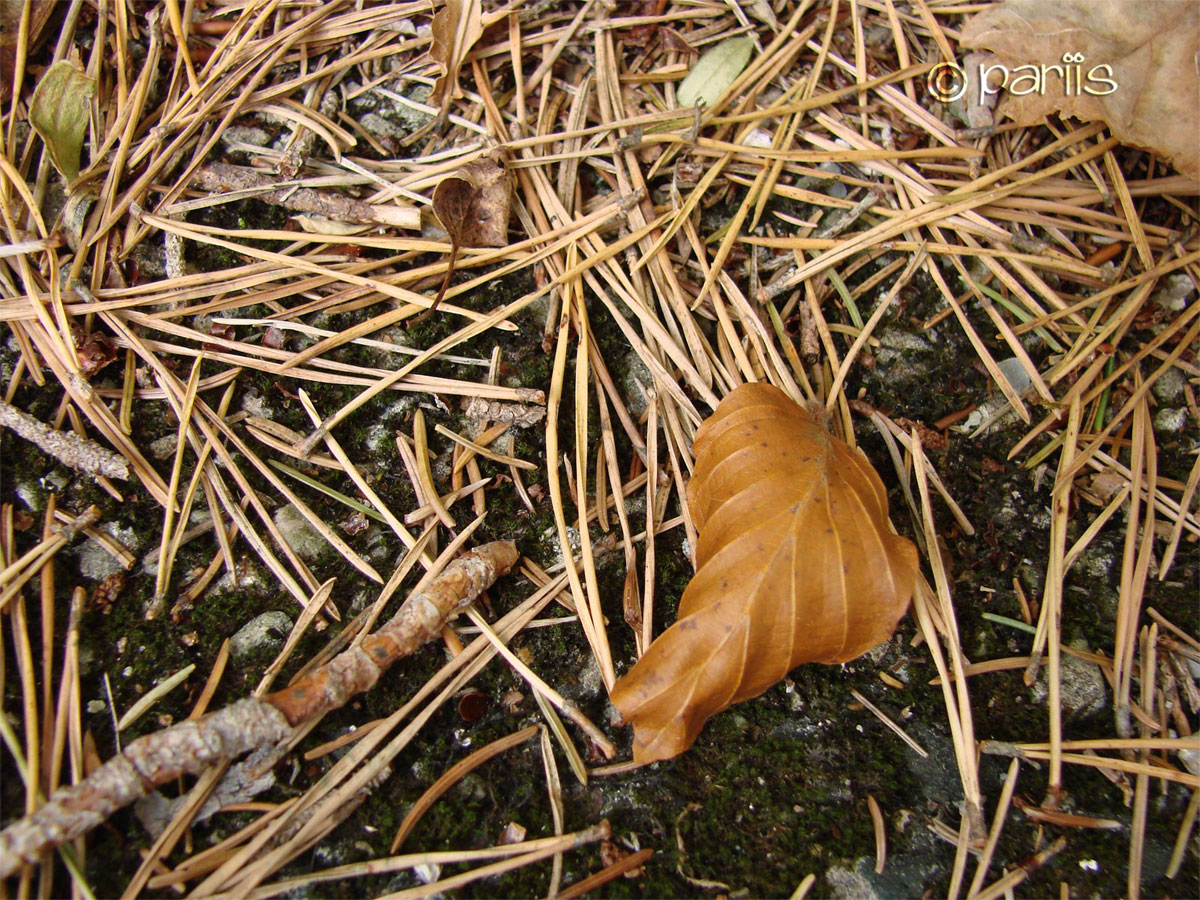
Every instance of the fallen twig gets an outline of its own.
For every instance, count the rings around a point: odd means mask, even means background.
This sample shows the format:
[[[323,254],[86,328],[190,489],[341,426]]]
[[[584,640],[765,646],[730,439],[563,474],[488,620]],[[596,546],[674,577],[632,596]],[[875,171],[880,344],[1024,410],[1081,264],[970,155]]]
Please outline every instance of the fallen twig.
[[[373,204],[334,192],[294,186],[278,188],[279,180],[274,174],[217,162],[202,167],[193,174],[192,184],[205,190],[222,193],[237,192],[252,192],[258,199],[299,212],[319,215],[334,221],[372,225],[381,225],[411,230],[420,228],[420,211],[417,207]]]
[[[392,619],[375,633],[289,687],[261,698],[251,697],[193,721],[187,721],[135,740],[81,783],[56,791],[42,808],[0,832],[0,877],[8,877],[24,864],[33,864],[41,853],[95,828],[120,808],[149,793],[154,787],[265,745],[284,741],[300,723],[342,706],[351,697],[372,687],[388,667],[440,633],[442,628],[515,564],[520,555],[511,541],[491,542],[454,560],[426,588],[410,595]]]
[[[88,475],[96,475],[123,480],[128,480],[128,463],[124,457],[72,432],[56,431],[32,416],[0,400],[0,425],[7,427],[62,463]]]

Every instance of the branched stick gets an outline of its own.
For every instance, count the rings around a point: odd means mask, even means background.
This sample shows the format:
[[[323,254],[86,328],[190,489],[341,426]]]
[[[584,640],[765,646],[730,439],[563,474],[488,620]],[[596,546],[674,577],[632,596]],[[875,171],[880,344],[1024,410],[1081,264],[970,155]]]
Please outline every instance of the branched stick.
[[[215,763],[288,738],[294,727],[313,717],[338,708],[355,695],[371,688],[391,665],[441,633],[442,628],[515,564],[520,555],[511,540],[488,543],[452,562],[427,587],[410,595],[392,619],[356,647],[351,647],[292,686],[261,698],[251,697],[194,721],[184,722],[137,739],[79,784],[57,790],[43,807],[0,832],[0,878],[11,876],[22,865],[36,862],[40,854],[91,830],[124,806],[184,774],[196,774]]]

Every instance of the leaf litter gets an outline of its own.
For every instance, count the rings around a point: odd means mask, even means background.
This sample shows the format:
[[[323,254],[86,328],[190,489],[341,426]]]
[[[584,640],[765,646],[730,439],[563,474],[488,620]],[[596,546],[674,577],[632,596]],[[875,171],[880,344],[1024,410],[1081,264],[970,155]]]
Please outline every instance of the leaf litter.
[[[467,849],[378,858],[297,876],[289,861],[336,838],[387,780],[399,753],[439,744],[428,724],[500,651],[544,711],[493,723],[511,734],[543,717],[566,756],[600,780],[646,783],[624,762],[602,764],[579,707],[602,712],[604,690],[669,623],[678,589],[658,580],[698,545],[697,520],[686,502],[696,428],[739,383],[765,382],[829,410],[832,429],[853,446],[857,411],[879,431],[877,467],[890,457],[894,525],[923,547],[912,610],[945,711],[920,706],[923,744],[936,733],[953,758],[964,802],[927,822],[954,845],[930,889],[992,898],[1027,881],[1137,896],[1195,872],[1185,792],[1200,788],[1186,761],[1195,738],[1194,624],[1155,609],[1195,577],[1197,465],[1178,463],[1197,431],[1194,292],[1169,300],[1170,280],[1198,281],[1194,174],[1176,149],[1188,138],[1186,117],[1151,117],[1152,142],[1115,113],[1005,124],[964,132],[926,90],[926,74],[971,26],[956,3],[652,3],[624,11],[589,2],[526,10],[472,3],[287,5],[189,11],[171,2],[134,16],[123,6],[63,19],[57,43],[17,28],[18,91],[6,102],[1,317],[7,335],[5,401],[122,456],[131,480],[76,479],[27,511],[6,464],[0,538],[4,568],[6,809],[36,809],[97,735],[101,757],[120,755],[104,718],[83,714],[100,629],[75,597],[48,602],[84,581],[60,551],[80,539],[132,564],[137,558],[75,512],[96,501],[115,519],[130,499],[159,509],[160,596],[177,595],[180,622],[139,624],[138,590],[125,590],[122,638],[165,646],[162,675],[194,660],[212,668],[197,717],[222,678],[211,648],[191,638],[222,572],[252,601],[255,568],[299,620],[263,684],[316,652],[295,680],[367,637],[387,601],[347,606],[373,532],[389,551],[373,561],[390,583],[460,552],[476,528],[493,541],[520,535],[527,558],[508,579],[499,619],[469,645],[444,631],[451,661],[354,733],[314,735],[347,749],[286,792],[250,804],[241,831],[185,831],[224,767],[207,768],[145,859],[120,873],[60,850],[65,869],[38,863],[56,891],[100,877],[130,895],[187,884],[198,895],[228,892],[257,896],[436,864],[456,874],[379,890],[421,896],[529,867],[573,890],[602,890],[623,864],[566,851],[614,836],[578,795],[557,789],[574,831],[507,844],[476,834]],[[1021,422],[988,444],[942,426],[953,452],[1008,456],[1045,486],[1049,516],[1022,549],[1032,565],[984,579],[954,559],[983,559],[989,538],[946,454],[929,443],[929,422],[992,391]],[[353,435],[354,409],[379,417],[398,396],[547,407],[536,483],[504,443],[493,459],[408,419],[383,456]],[[763,894],[834,883],[837,851],[736,869],[720,846],[689,845],[683,876],[683,827],[675,806],[678,855],[662,831],[642,830],[629,867],[666,893],[743,880]],[[412,213],[485,155],[498,154],[513,184],[513,226],[493,244],[404,232]],[[275,474],[276,456],[322,460],[309,474],[357,492],[384,520],[348,544],[310,510],[337,563],[302,558],[271,512],[302,499]],[[62,220],[55,163],[23,126],[41,76],[74,50],[99,79]],[[972,588],[1036,630],[1014,667],[1048,672],[1048,701],[1023,720],[997,724],[988,713],[998,691],[982,668],[1011,637],[989,637],[974,614]],[[904,381],[903,332],[949,340],[964,356],[935,413]],[[706,107],[679,109],[678,90],[700,52],[750,36],[763,47]],[[243,218],[248,193],[286,204],[303,190],[324,216],[354,202],[363,234],[290,230]],[[1090,722],[1092,745],[1078,748],[1063,694],[1064,656],[1081,653],[1109,684],[1111,722]],[[1061,859],[1087,857],[1082,821],[1123,823],[1125,885],[1102,888]],[[886,832],[904,797],[882,793],[867,764],[859,769],[864,858]],[[1114,609],[1084,613],[1072,584],[1101,546],[1113,547]],[[533,640],[548,627],[601,673],[592,694],[568,698],[549,644]],[[1018,803],[982,777],[980,752],[1012,754],[1046,798]],[[436,304],[400,368],[359,351]],[[867,682],[862,665],[826,675],[795,675],[849,705]],[[635,416],[615,370],[614,341],[639,361],[647,413]],[[87,380],[73,334],[111,338],[118,358]],[[266,389],[292,437],[279,438],[233,404]],[[1131,811],[1092,810],[1091,771],[1125,784]],[[702,735],[671,777],[745,751]],[[215,162],[255,174],[236,194],[197,180]],[[522,344],[531,310],[554,356],[539,369]],[[531,535],[504,501],[510,489],[557,539]],[[486,378],[447,359],[460,346],[490,360]],[[407,133],[379,114],[391,105],[428,117]],[[1166,827],[1175,850],[1157,867],[1146,837]],[[1105,499],[1082,490],[1097,472],[1123,480]],[[150,442],[175,437],[174,466],[157,464]],[[1048,845],[1013,806],[1064,832]],[[278,749],[285,756],[323,725],[307,722]],[[1148,81],[1137,108],[1171,109]],[[315,390],[314,421],[285,405]],[[516,295],[493,292],[506,275],[529,279]],[[1159,424],[1166,403],[1184,414],[1176,432]],[[1065,644],[1083,615],[1090,649]],[[489,425],[448,420],[470,442]],[[583,717],[564,727],[545,698]],[[468,460],[442,477],[436,453]],[[115,681],[125,707],[145,691]],[[197,760],[175,746],[167,767]],[[438,521],[454,540],[439,554]]]

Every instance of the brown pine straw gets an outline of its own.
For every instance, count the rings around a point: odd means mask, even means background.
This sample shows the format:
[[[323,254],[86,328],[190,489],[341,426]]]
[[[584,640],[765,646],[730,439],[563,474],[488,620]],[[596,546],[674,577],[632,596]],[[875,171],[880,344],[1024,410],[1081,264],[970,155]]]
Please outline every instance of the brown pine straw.
[[[851,690],[851,694],[855,699],[859,703],[874,715],[922,758],[927,758],[929,754],[921,745],[905,732],[898,724],[864,696],[856,690]]]
[[[519,731],[493,741],[474,751],[440,776],[413,805],[398,828],[388,852],[395,854],[424,814],[440,797],[471,771],[508,749],[524,743],[538,731],[538,726],[529,726]]]
[[[1004,876],[983,889],[975,895],[976,900],[993,900],[1006,895],[1068,846],[1068,839],[1060,836],[1048,847],[1035,853],[1032,858],[1018,866]]]
[[[949,721],[966,803],[959,843],[959,858],[963,857],[967,846],[980,848],[985,840],[982,813],[983,808],[974,748],[973,721],[965,679],[962,674],[963,658],[948,584],[940,553],[933,551],[929,558],[936,585],[936,594],[932,595],[923,578],[919,578],[914,599],[914,607],[920,626],[943,680],[943,694],[950,717]],[[921,500],[922,522],[928,547],[937,548],[937,538],[930,502],[925,458],[918,433],[914,430],[911,434],[914,469]],[[954,669],[956,691],[952,694],[946,677],[950,667]],[[933,625],[934,598],[942,633],[938,634]],[[950,666],[946,665],[940,646],[942,639],[946,643]]]
[[[878,802],[873,795],[867,794],[867,803],[872,822],[875,839],[875,851],[876,859],[874,870],[876,874],[882,874],[885,870],[887,855],[887,837],[883,814]]]
[[[557,897],[561,900],[568,900],[588,894],[612,880],[643,865],[654,853],[653,848],[643,848],[622,858],[599,871],[557,893]]]
[[[417,853],[381,858],[362,863],[349,864],[263,886],[245,895],[248,900],[261,900],[312,885],[352,878],[395,872],[420,866],[443,866],[498,857],[516,857],[521,861],[511,868],[520,867],[551,854],[564,852],[606,838],[610,832],[605,822],[600,825],[563,835],[474,850]],[[447,886],[448,879],[432,890],[444,889],[467,883],[464,879]],[[485,877],[491,873],[478,869],[470,880]],[[168,882],[160,881],[157,885],[152,880],[151,887],[167,886]],[[234,895],[213,895],[218,897]]]
[[[341,706],[350,696],[370,688],[390,665],[439,633],[444,622],[514,565],[519,555],[511,543],[487,545],[451,564],[439,579],[416,591],[385,626],[362,643],[291,686],[264,697],[244,700],[195,722],[188,722],[138,739],[74,790],[59,793],[33,816],[0,833],[4,848],[0,863],[4,876],[36,859],[37,854],[79,833],[87,823],[74,814],[75,808],[108,810],[104,817],[154,788],[185,773],[196,774],[246,751],[289,739],[294,728]],[[320,608],[319,598],[310,606]]]
[[[966,894],[968,900],[977,896],[983,884],[1006,820],[1018,777],[1020,761],[1015,758],[1010,762],[988,835],[987,841],[979,855],[974,876]]]
[[[562,794],[562,787],[549,730],[543,726],[539,728],[539,742],[547,785],[547,791],[550,805],[555,836],[563,834],[565,813]],[[561,884],[562,872],[562,854],[557,854],[553,857],[548,895],[553,896],[557,895]],[[567,744],[573,748],[573,744]]]

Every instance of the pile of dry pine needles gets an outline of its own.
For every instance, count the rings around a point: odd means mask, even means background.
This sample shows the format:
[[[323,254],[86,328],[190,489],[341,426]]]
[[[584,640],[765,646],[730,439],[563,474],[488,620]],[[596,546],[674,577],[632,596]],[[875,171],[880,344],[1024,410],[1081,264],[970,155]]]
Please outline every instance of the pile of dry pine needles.
[[[560,544],[576,557],[556,575],[527,560],[517,568],[527,599],[481,632],[393,714],[313,752],[351,748],[299,797],[253,806],[259,817],[215,846],[193,849],[189,824],[227,768],[211,767],[191,787],[126,885],[126,896],[188,884],[193,896],[270,896],[324,882],[433,864],[479,865],[397,896],[420,896],[551,859],[551,895],[574,896],[643,863],[646,850],[562,890],[563,852],[608,836],[604,822],[566,834],[554,743],[585,778],[587,765],[548,700],[587,721],[504,645],[554,601],[569,608],[608,688],[618,674],[608,637],[619,625],[597,573],[598,527],[626,561],[623,610],[640,652],[662,625],[654,536],[679,528],[696,545],[683,497],[695,427],[734,385],[760,379],[825,405],[835,428],[853,442],[852,408],[886,440],[927,568],[913,603],[919,633],[939,672],[964,799],[948,895],[1001,897],[1062,848],[1049,841],[1025,860],[993,857],[1010,812],[1020,759],[1049,761],[1049,795],[1025,814],[1055,827],[1098,826],[1056,808],[1073,766],[1132,778],[1127,892],[1138,897],[1150,793],[1170,781],[1192,790],[1170,866],[1178,872],[1196,816],[1200,779],[1177,755],[1194,749],[1196,623],[1172,623],[1143,604],[1148,578],[1166,579],[1180,547],[1196,542],[1199,457],[1184,482],[1159,473],[1150,388],[1172,368],[1184,374],[1190,435],[1200,426],[1194,391],[1200,304],[1192,302],[1148,332],[1138,315],[1171,275],[1200,280],[1194,183],[1108,137],[1102,124],[1063,122],[965,135],[927,98],[924,77],[935,61],[954,57],[961,16],[981,6],[936,0],[667,0],[637,4],[434,2],[446,18],[431,29],[431,4],[225,0],[29,4],[4,39],[17,73],[2,111],[0,321],[19,354],[4,387],[3,422],[90,477],[112,498],[107,511],[47,509],[37,542],[6,473],[0,530],[5,752],[25,782],[27,812],[88,768],[79,674],[85,591],[76,587],[65,628],[56,606],[55,555],[76,540],[100,541],[129,568],[136,560],[96,524],[136,493],[162,508],[156,582],[147,613],[180,619],[249,551],[303,610],[281,654],[262,676],[262,695],[308,629],[341,618],[329,591],[279,531],[271,509],[291,504],[347,562],[346,575],[384,585],[377,602],[336,636],[319,663],[367,633],[410,569],[440,570],[489,513],[482,459],[499,467],[533,511],[527,473],[542,470]],[[930,429],[909,427],[843,391],[896,297],[918,278],[942,295],[944,317],[956,320],[1008,410],[1029,427],[1011,458],[1055,468],[1048,554],[1032,653],[1020,659],[967,663],[939,538],[939,521],[952,516],[964,540],[976,539],[970,512],[950,496],[922,444]],[[499,652],[532,688],[546,725],[513,733],[434,785],[416,816],[472,765],[540,735],[557,834],[481,850],[405,854],[274,881],[281,869],[339,827],[435,712]],[[1124,532],[1119,603],[1108,646],[1083,655],[1105,674],[1113,701],[1111,738],[1072,741],[1063,730],[1059,620],[1070,569],[1104,527]],[[375,410],[397,392],[471,399],[472,433],[435,429],[455,445],[451,492],[436,484],[422,412],[396,444],[417,508],[392,510],[339,439],[339,425],[358,409]],[[511,244],[478,249],[420,233],[435,186],[473,161],[501,158],[513,189]],[[73,60],[94,86],[82,171],[65,185],[28,121],[32,88],[52,60]],[[1050,679],[1045,730],[1037,743],[997,746],[975,739],[970,677],[1006,666],[1035,674],[1044,657]],[[396,572],[380,572],[301,499],[280,460],[349,477],[406,555]],[[746,34],[758,41],[749,63],[709,106],[679,108],[675,92],[700,52]],[[549,385],[504,386],[499,344],[536,301],[552,363]],[[248,372],[267,373],[303,404],[314,429],[306,435],[230,408]],[[645,414],[631,413],[593,333],[599,320],[618,330],[649,372]],[[213,227],[197,214],[254,198],[299,214],[304,230]],[[424,115],[429,124],[398,139],[372,132],[346,112],[360,96],[380,97]],[[446,336],[414,351],[372,339],[428,309],[451,264],[458,269],[434,315]],[[179,431],[171,464],[155,466],[133,423],[148,407],[169,408]],[[19,873],[18,895],[64,893],[51,852]],[[510,273],[531,275],[534,289],[491,310],[472,301]],[[1002,793],[985,797],[979,780],[980,751],[1014,755]],[[58,402],[51,440],[14,404],[47,391]],[[211,540],[210,563],[186,582],[173,564],[183,542]],[[509,433],[519,424],[545,429],[542,458],[517,459]],[[83,839],[59,849],[77,895],[88,896]],[[262,145],[230,139],[231,126],[268,122],[279,139]],[[229,658],[223,647],[190,714],[205,713]],[[408,355],[383,369],[354,362],[353,345]],[[422,374],[433,360],[477,365],[476,379]],[[128,261],[145,249],[164,260],[162,277],[134,272]],[[204,247],[230,263],[195,273],[183,261]],[[311,320],[358,311],[360,324],[330,333]],[[327,384],[354,398],[338,407],[309,399]],[[493,341],[491,360],[450,355]],[[106,353],[115,366],[91,382],[90,362]],[[300,744],[313,723],[295,730],[273,760]],[[310,341],[297,353],[279,338],[298,333]],[[882,866],[884,822],[872,799]],[[811,221],[777,210],[807,203]],[[456,539],[439,555],[439,525]],[[211,524],[188,528],[201,508]]]

